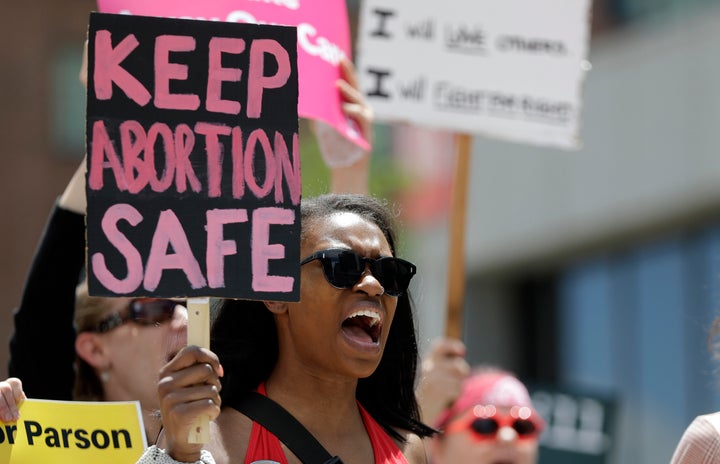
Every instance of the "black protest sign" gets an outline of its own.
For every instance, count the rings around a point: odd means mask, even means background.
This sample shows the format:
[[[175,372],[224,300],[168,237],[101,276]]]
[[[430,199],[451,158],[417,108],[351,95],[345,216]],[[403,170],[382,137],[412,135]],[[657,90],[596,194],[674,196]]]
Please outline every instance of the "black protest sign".
[[[295,301],[299,298],[299,208],[301,193],[297,103],[298,91],[296,28],[290,27],[144,17],[93,13],[90,17],[87,113],[87,247],[89,293],[100,296],[207,296]]]

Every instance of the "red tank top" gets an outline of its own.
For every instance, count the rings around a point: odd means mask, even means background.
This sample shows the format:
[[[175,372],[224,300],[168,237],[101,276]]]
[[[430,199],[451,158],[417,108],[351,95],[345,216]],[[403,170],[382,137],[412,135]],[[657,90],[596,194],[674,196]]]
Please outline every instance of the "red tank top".
[[[246,456],[244,464],[288,464],[279,439],[258,423],[253,422]],[[366,412],[362,406],[358,403],[361,416],[373,448],[375,464],[408,464],[404,456],[393,440],[371,416]],[[265,387],[262,383],[258,388],[259,393],[266,395]]]

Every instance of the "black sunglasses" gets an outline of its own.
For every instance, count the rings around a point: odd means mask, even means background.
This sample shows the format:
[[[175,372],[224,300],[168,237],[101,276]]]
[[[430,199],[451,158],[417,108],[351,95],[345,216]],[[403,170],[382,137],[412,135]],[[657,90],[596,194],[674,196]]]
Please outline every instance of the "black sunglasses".
[[[128,322],[133,322],[144,326],[157,325],[170,321],[174,315],[176,306],[187,304],[183,301],[178,301],[165,299],[145,298],[139,298],[131,301],[125,310],[112,313],[96,325],[91,331],[99,333],[104,333]]]
[[[302,260],[300,264],[303,265],[316,259],[321,262],[326,280],[334,287],[340,289],[352,288],[361,278],[367,264],[372,274],[382,286],[385,293],[391,296],[399,296],[406,292],[412,277],[416,272],[416,266],[409,262],[395,257],[383,257],[375,259],[363,257],[348,249],[329,249],[316,252]]]

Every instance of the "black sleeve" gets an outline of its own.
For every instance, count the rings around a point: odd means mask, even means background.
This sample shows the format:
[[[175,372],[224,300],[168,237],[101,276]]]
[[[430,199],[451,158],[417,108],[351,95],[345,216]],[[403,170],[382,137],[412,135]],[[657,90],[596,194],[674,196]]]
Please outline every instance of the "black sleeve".
[[[14,327],[9,346],[9,376],[21,378],[26,395],[31,398],[71,400],[74,381],[75,338],[74,319],[75,290],[85,260],[85,227],[84,216],[61,208],[55,204],[32,262],[22,295],[20,305],[13,313]]]

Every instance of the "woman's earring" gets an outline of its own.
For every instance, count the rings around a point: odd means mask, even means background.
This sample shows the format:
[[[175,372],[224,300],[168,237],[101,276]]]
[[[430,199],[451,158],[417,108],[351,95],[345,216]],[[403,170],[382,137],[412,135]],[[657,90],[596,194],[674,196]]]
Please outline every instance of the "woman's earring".
[[[101,371],[100,376],[100,380],[104,383],[105,383],[109,382],[110,378],[110,370],[108,369]]]

